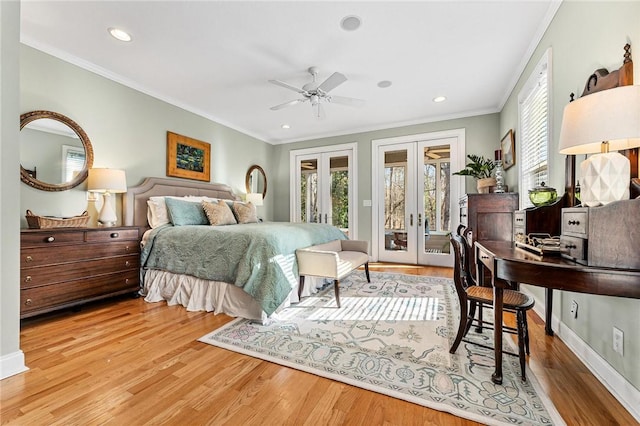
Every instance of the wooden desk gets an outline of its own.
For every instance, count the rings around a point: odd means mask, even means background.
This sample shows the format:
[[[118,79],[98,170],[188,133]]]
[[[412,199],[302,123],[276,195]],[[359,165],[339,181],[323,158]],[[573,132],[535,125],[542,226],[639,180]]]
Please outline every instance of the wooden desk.
[[[509,287],[508,282],[514,282],[528,284],[546,288],[600,295],[606,295],[640,299],[640,270],[611,269],[581,265],[566,259],[551,256],[542,260],[514,247],[512,243],[500,241],[481,241],[475,243],[476,262],[478,269],[478,284],[483,286],[485,269],[489,271],[494,291],[494,323],[495,369],[491,380],[498,384],[502,384],[502,350],[503,289]],[[547,326],[550,327],[551,312],[547,312]]]

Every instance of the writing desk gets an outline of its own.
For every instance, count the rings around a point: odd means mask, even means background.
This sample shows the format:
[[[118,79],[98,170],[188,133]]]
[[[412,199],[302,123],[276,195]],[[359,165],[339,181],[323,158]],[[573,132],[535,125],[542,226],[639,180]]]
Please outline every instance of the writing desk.
[[[502,349],[503,293],[504,288],[510,288],[509,282],[522,283],[546,288],[591,294],[615,296],[640,299],[640,270],[603,268],[581,265],[558,256],[540,257],[515,248],[511,242],[501,241],[477,241],[475,245],[478,285],[484,285],[485,270],[489,270],[493,289],[495,370],[492,376],[492,382],[502,384]],[[548,331],[550,329],[550,306],[546,315]]]

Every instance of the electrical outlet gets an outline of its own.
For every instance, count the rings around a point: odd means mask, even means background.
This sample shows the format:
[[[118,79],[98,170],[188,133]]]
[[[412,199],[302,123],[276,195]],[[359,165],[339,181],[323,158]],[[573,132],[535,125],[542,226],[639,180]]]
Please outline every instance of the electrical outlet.
[[[571,304],[570,312],[572,316],[574,319],[577,318],[578,312],[578,304],[574,299]]]
[[[624,336],[623,331],[615,327],[613,327],[613,350],[622,356],[623,356],[624,350]]]

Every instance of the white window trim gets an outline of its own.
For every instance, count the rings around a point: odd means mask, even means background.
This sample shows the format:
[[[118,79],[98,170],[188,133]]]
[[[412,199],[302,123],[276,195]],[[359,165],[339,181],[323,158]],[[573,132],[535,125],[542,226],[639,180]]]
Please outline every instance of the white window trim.
[[[552,96],[553,92],[552,77],[552,49],[550,46],[542,56],[521,90],[518,95],[518,130],[517,134],[522,135],[521,108],[522,103],[537,84],[538,80],[538,76],[546,67],[547,79],[547,115],[548,119],[547,134],[547,175],[551,177],[551,170],[550,151],[552,143],[553,131],[553,107]],[[522,161],[519,160],[518,171],[518,183],[520,203],[520,207],[524,208],[531,205],[528,195],[528,188],[524,188],[523,181],[523,172]],[[522,160],[522,143],[516,143],[516,158]]]

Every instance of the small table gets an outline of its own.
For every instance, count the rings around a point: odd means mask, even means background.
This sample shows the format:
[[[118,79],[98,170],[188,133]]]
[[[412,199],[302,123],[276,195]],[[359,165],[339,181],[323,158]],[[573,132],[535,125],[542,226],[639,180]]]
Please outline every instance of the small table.
[[[509,287],[509,282],[522,283],[546,288],[548,297],[553,289],[592,294],[640,299],[640,270],[603,268],[584,266],[558,256],[540,258],[515,247],[512,242],[500,241],[477,241],[475,245],[478,285],[484,285],[484,275],[485,269],[490,272],[493,289],[495,369],[491,380],[497,384],[502,384],[502,332],[503,310],[503,290]],[[547,327],[550,331],[551,312],[546,312]]]

